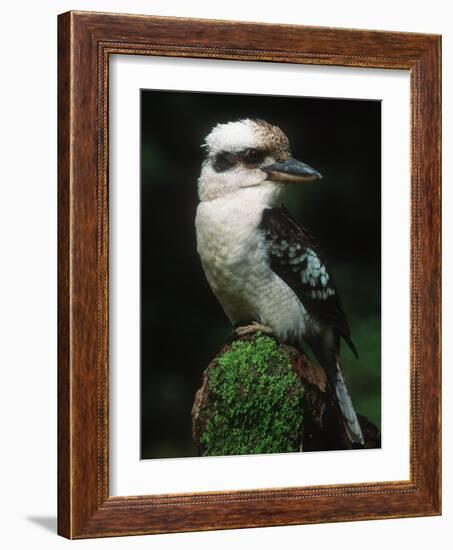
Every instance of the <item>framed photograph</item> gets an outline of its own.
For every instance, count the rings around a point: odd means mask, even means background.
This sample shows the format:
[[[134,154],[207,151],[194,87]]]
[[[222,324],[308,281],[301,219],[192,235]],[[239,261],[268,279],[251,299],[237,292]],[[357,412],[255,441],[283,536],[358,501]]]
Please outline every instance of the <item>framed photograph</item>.
[[[67,538],[78,538],[433,515],[441,514],[440,315],[440,153],[440,37],[432,35],[78,12],[59,15],[59,373],[58,531]]]

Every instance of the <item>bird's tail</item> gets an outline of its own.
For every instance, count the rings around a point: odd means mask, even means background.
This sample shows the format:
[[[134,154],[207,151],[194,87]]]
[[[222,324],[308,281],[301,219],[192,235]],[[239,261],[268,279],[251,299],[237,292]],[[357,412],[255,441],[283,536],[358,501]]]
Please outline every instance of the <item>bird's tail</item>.
[[[364,440],[361,428],[348,390],[343,377],[339,363],[337,362],[334,387],[336,396],[343,415],[345,429],[348,437],[352,444],[363,446],[364,444]]]

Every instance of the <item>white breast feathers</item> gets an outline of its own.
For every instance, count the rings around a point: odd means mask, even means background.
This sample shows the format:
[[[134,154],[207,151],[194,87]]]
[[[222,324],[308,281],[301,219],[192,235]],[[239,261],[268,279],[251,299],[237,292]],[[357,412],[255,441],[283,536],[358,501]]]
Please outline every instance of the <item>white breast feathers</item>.
[[[251,194],[253,202],[247,200],[247,193],[241,193],[240,197],[232,195],[199,204],[196,219],[197,247],[208,282],[232,324],[255,320],[272,328],[277,337],[286,341],[299,341],[310,327],[310,320],[304,307],[295,294],[285,282],[272,271],[269,260],[268,247],[260,227],[264,205],[256,200],[256,195]]]

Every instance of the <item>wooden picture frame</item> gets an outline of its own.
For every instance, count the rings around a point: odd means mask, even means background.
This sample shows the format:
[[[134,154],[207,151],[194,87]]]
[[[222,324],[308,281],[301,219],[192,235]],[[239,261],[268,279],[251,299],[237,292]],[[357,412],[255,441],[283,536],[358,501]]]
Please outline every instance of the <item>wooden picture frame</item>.
[[[436,35],[339,29],[80,12],[71,12],[58,16],[59,73],[58,180],[59,327],[58,366],[58,533],[69,538],[80,538],[387,518],[435,515],[441,514],[441,389],[440,364],[441,342],[440,322],[441,266],[440,216],[441,196],[440,71],[441,39]],[[411,114],[411,239],[410,480],[359,484],[186,494],[140,495],[129,497],[109,496],[109,404],[108,217],[108,104],[109,58],[110,54],[226,59],[408,70],[410,74]]]

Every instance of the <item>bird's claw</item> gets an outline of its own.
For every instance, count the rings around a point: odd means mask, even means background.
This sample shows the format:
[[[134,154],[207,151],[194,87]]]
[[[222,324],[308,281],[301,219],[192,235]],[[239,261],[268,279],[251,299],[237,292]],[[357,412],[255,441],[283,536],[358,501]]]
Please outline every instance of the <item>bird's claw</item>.
[[[249,323],[251,324],[236,327],[234,331],[236,336],[240,337],[258,332],[265,334],[270,334],[274,333],[270,327],[257,322]]]

